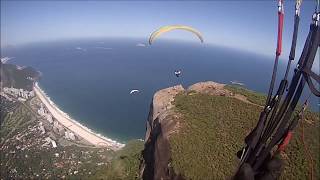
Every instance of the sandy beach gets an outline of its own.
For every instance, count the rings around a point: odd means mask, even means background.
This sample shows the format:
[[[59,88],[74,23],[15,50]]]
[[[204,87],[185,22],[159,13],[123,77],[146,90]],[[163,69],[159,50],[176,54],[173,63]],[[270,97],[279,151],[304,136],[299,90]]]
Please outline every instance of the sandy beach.
[[[84,139],[95,146],[100,147],[107,147],[113,150],[117,150],[121,149],[124,145],[124,144],[119,143],[110,139],[93,132],[93,131],[82,125],[75,120],[71,118],[65,113],[58,108],[46,95],[36,83],[34,87],[34,91],[36,95],[42,102],[55,119],[61,124],[68,129],[78,136]]]

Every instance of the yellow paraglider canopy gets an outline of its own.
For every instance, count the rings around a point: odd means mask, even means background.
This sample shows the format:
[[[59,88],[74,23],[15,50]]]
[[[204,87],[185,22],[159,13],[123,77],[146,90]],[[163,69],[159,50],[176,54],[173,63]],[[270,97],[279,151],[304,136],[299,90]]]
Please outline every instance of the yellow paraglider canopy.
[[[153,43],[154,39],[155,39],[161,35],[161,34],[174,30],[179,29],[188,31],[194,33],[200,40],[202,44],[203,42],[204,41],[202,36],[200,32],[197,30],[189,26],[181,25],[171,25],[169,26],[164,26],[160,28],[152,33],[149,39],[149,44],[151,45]]]

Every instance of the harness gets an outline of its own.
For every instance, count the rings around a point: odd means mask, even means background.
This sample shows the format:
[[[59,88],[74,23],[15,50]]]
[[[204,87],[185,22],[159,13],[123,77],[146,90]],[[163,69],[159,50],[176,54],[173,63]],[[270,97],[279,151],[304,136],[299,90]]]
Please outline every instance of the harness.
[[[302,52],[290,83],[288,81],[288,74],[290,70],[290,67],[295,58],[295,54],[299,25],[301,0],[297,0],[295,6],[294,29],[292,37],[291,48],[285,74],[281,82],[275,95],[272,97],[274,85],[276,77],[278,63],[278,59],[281,54],[282,42],[282,34],[284,13],[283,8],[284,7],[283,0],[278,0],[278,33],[276,55],[269,90],[265,106],[260,115],[257,125],[249,134],[245,139],[246,148],[243,148],[239,168],[245,163],[250,164],[257,175],[260,172],[261,166],[274,147],[278,145],[278,151],[283,151],[289,142],[292,136],[292,132],[297,125],[301,116],[291,117],[297,105],[306,84],[307,84],[314,95],[320,97],[320,91],[315,86],[313,80],[320,84],[320,76],[315,73],[311,70],[316,54],[317,50],[320,45],[320,23],[319,0],[318,1],[308,35]],[[300,113],[304,112],[308,103],[306,101]],[[287,88],[287,92],[283,101],[282,96]],[[269,117],[270,112],[271,116]]]

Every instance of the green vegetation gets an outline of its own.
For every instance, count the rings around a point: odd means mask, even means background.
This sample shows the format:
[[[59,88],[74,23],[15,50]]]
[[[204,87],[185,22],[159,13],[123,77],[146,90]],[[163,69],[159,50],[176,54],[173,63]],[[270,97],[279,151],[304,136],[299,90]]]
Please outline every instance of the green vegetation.
[[[295,131],[294,136],[289,145],[286,152],[284,159],[286,159],[286,165],[284,171],[283,179],[311,179],[310,177],[311,169],[313,169],[313,179],[320,179],[320,124],[319,122],[320,118],[320,114],[315,113],[310,111],[306,111],[305,116],[305,121],[301,121]],[[304,139],[302,140],[303,135],[304,135]],[[312,160],[308,157],[311,156]]]
[[[0,144],[4,140],[9,138],[14,134],[15,134],[20,131],[20,132],[26,129],[28,125],[33,124],[35,119],[36,118],[32,116],[32,114],[26,107],[21,104],[17,103],[13,103],[6,101],[5,102],[2,98],[1,103],[3,103],[0,107],[3,113],[1,113],[0,135],[1,139]],[[3,110],[9,110],[12,112],[10,113],[6,112]]]
[[[266,96],[260,93],[255,92],[247,89],[243,87],[234,85],[226,85],[225,88],[226,89],[236,94],[240,94],[245,96],[251,102],[259,105],[264,106],[264,105],[266,101]]]
[[[1,139],[0,144],[0,178],[9,179],[62,179],[60,178],[74,179],[137,179],[138,177],[141,152],[145,142],[138,140],[132,140],[121,150],[116,152],[105,148],[79,147],[74,145],[70,146],[59,146],[53,149],[50,143],[48,148],[41,146],[46,142],[44,139],[49,136],[54,139],[51,132],[42,135],[38,127],[39,122],[36,115],[30,108],[27,103],[13,102],[6,101],[5,98],[1,98],[1,124],[0,135]]]
[[[106,151],[109,153],[102,156],[109,158],[108,164],[98,167],[94,166],[96,163],[101,161],[101,156],[97,156],[84,164],[87,164],[81,168],[88,170],[86,171],[91,170],[90,176],[87,172],[86,174],[82,173],[75,176],[68,176],[68,178],[73,179],[92,179],[111,180],[118,179],[116,180],[124,179],[122,180],[138,179],[139,173],[140,156],[143,148],[143,142],[138,140],[132,140],[121,150],[116,152],[112,151]],[[93,149],[93,151],[101,151],[101,149]],[[73,147],[78,149],[80,147]]]
[[[204,179],[207,177],[214,177],[217,179],[223,179],[232,175],[237,164],[237,160],[235,153],[242,147],[244,135],[250,130],[259,114],[259,107],[246,103],[231,97],[213,96],[202,94],[195,94],[191,96],[185,94],[181,94],[176,97],[175,103],[177,111],[183,115],[182,128],[180,133],[170,139],[172,151],[172,163],[176,173],[180,173],[187,178],[194,179]]]
[[[230,97],[213,96],[202,94],[194,94],[191,96],[187,94],[180,94],[175,98],[176,111],[183,115],[180,120],[181,124],[181,128],[178,134],[171,136],[170,140],[172,155],[172,166],[177,174],[181,174],[188,179],[205,179],[212,176],[216,179],[224,179],[232,176],[238,164],[236,153],[243,145],[245,136],[255,125],[261,109],[253,104],[249,104],[234,98]],[[306,179],[309,172],[309,161],[304,149],[300,138],[301,130],[301,125],[296,131],[294,138],[286,151],[287,159],[287,165],[282,176],[283,179]],[[314,177],[319,178],[319,141],[319,115],[309,112],[305,116],[311,124],[304,122],[304,131],[306,146],[310,149],[313,160]],[[246,96],[251,101],[255,103],[264,102],[256,93],[251,92],[247,92],[243,89],[234,88],[233,90]]]
[[[113,159],[109,165],[104,169],[97,171],[95,176],[89,178],[94,179],[123,179],[127,180],[134,179],[139,179],[139,168],[141,157],[141,150],[142,152],[144,146],[144,142],[139,140],[130,140],[122,150],[118,151],[113,154]]]
[[[124,166],[124,171],[126,175],[126,178],[124,179],[134,179],[139,176],[139,168],[141,157],[141,151],[143,150],[144,146],[144,141],[136,140],[131,140],[133,141],[130,141],[126,144],[125,148],[117,152],[116,161],[118,161],[117,163],[121,162]]]
[[[3,87],[8,87],[21,88],[27,90],[32,90],[34,80],[36,80],[41,75],[37,71],[30,67],[27,67],[22,69],[18,69],[16,65],[10,64],[1,64],[0,72],[1,74],[1,80],[3,84]],[[32,78],[33,79],[28,79],[28,78]]]

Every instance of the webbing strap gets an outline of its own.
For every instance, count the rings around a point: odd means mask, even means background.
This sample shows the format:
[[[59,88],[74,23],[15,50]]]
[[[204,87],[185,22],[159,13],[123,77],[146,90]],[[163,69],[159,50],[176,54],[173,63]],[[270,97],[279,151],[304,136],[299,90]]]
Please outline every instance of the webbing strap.
[[[277,44],[276,55],[279,56],[280,56],[282,49],[282,37],[283,27],[284,17],[283,0],[279,0],[278,11],[278,33]]]
[[[304,70],[304,76],[311,91],[315,96],[320,97],[320,90],[317,89],[312,81],[312,79],[316,80],[319,85],[320,83],[320,76],[314,73],[313,71],[309,70]]]
[[[282,34],[283,30],[284,14],[284,9],[283,0],[279,0],[278,3],[278,29],[277,42],[276,55],[273,70],[272,76],[269,89],[267,98],[265,108],[266,110],[269,105],[270,105],[271,97],[273,92],[275,80],[276,78],[277,69],[279,57],[281,55],[282,47]]]
[[[297,89],[296,85],[290,87],[289,91],[287,95],[286,100],[287,100],[288,96],[293,96],[291,103],[286,105],[288,108],[287,111],[278,112],[281,114],[277,114],[277,119],[279,124],[270,142],[265,146],[265,142],[261,142],[259,146],[255,149],[255,154],[256,160],[253,167],[256,171],[261,165],[266,157],[274,146],[279,143],[284,136],[286,132],[286,127],[295,108],[301,96],[304,87],[306,82],[306,78],[300,78],[302,73],[302,69],[308,65],[312,64],[314,60],[319,44],[320,38],[320,31],[319,27],[312,23],[310,30],[312,33],[312,37],[310,43],[310,48],[308,48],[308,52],[306,55],[305,60],[300,62],[301,69],[298,70],[294,76],[291,85],[296,84],[298,79],[299,84]],[[296,79],[295,76],[299,76]],[[271,130],[272,132],[275,130]]]

